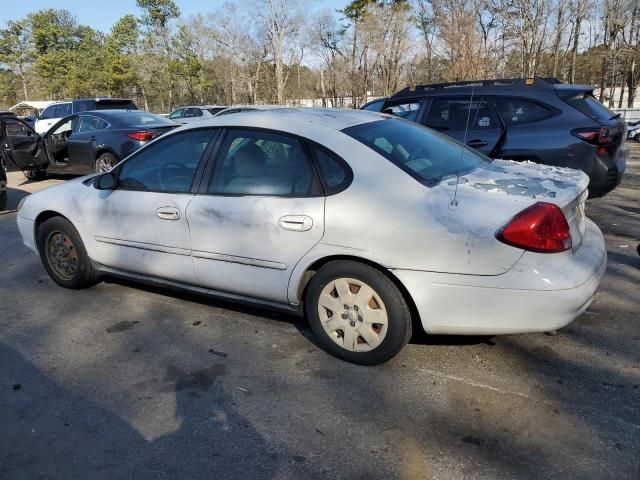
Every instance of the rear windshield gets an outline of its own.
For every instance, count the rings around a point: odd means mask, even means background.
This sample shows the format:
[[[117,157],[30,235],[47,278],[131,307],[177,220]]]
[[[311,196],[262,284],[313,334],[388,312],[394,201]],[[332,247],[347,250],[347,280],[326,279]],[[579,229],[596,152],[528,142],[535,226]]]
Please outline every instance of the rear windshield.
[[[214,115],[219,112],[226,109],[226,107],[215,107],[211,108],[206,109],[213,115]]]
[[[457,141],[415,123],[396,118],[391,118],[346,128],[343,132],[361,142],[386,158],[425,185],[432,186],[445,179],[468,173],[491,162],[489,158],[474,150],[469,149]]]
[[[133,101],[129,100],[104,99],[95,102],[95,110],[112,109],[137,110],[137,106]]]
[[[115,117],[120,121],[127,125],[133,126],[146,125],[176,125],[176,123],[165,117],[151,113],[140,111],[123,111],[121,112],[111,112],[110,115]]]
[[[590,117],[598,120],[605,121],[610,120],[619,116],[601,103],[590,93],[580,93],[570,97],[565,100],[568,104]]]

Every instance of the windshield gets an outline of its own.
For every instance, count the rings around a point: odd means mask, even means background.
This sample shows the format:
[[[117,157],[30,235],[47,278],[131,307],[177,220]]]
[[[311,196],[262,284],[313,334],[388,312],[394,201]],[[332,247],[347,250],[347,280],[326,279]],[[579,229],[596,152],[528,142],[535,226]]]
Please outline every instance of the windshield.
[[[432,186],[447,178],[463,175],[487,164],[492,160],[452,139],[413,122],[406,121],[396,118],[391,118],[347,128],[343,132],[361,142],[386,158],[425,185]]]
[[[111,112],[110,114],[114,116],[127,125],[135,126],[142,125],[176,125],[176,123],[169,119],[155,114],[139,111],[122,111],[121,113],[117,112]]]

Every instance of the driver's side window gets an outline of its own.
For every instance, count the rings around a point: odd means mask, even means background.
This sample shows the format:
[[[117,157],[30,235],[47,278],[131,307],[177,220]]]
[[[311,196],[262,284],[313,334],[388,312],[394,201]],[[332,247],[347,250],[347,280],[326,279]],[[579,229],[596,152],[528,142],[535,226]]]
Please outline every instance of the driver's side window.
[[[158,141],[136,154],[121,167],[118,180],[118,188],[123,189],[175,193],[185,193],[190,190],[196,171],[209,142],[213,137],[214,129],[199,129],[181,132],[167,137]]]

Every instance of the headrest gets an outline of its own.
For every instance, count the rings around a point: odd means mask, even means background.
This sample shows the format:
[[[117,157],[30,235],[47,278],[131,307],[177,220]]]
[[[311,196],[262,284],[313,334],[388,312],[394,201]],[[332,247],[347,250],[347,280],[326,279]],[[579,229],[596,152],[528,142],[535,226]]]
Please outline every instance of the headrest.
[[[235,168],[237,175],[241,177],[254,177],[263,176],[266,171],[266,158],[263,150],[255,144],[250,144],[242,147],[237,151],[234,158]]]

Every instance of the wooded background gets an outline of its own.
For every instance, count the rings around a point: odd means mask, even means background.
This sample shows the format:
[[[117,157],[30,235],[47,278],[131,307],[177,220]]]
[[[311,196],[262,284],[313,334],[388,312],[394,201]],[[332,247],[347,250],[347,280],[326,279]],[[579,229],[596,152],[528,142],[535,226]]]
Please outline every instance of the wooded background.
[[[60,100],[80,97],[113,96],[132,98],[146,110],[167,112],[183,104],[293,103],[303,98],[315,98],[330,106],[358,106],[372,96],[388,96],[406,85],[445,81],[538,76],[597,86],[601,101],[615,107],[632,106],[640,78],[638,0],[352,0],[340,12],[324,8],[321,3],[295,0],[234,0],[213,11],[184,18],[174,0],[137,0],[138,11],[119,19],[108,34],[79,23],[70,11],[53,9],[37,11],[20,20],[7,22],[0,32],[0,105],[6,107],[23,100]]]

